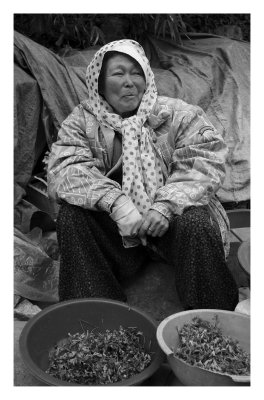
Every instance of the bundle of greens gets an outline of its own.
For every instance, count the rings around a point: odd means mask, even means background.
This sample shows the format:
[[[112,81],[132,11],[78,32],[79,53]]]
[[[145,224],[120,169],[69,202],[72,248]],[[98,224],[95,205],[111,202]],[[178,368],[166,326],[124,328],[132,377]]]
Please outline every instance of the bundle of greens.
[[[197,317],[194,317],[191,322],[183,325],[182,329],[178,330],[180,342],[178,347],[174,351],[174,355],[192,366],[196,366],[211,371],[233,375],[250,375],[250,355],[241,348],[238,341],[228,336],[224,335],[218,326],[219,322],[216,314],[214,324]]]
[[[87,331],[83,333],[68,334],[67,338],[61,341],[52,348],[49,354],[49,366],[46,372],[58,379],[74,383],[86,385],[103,385],[117,382],[133,376],[138,373],[142,372],[151,362],[151,356],[144,349],[144,338],[143,333],[139,331],[134,327],[124,328],[120,326],[119,330],[107,330],[104,332]]]

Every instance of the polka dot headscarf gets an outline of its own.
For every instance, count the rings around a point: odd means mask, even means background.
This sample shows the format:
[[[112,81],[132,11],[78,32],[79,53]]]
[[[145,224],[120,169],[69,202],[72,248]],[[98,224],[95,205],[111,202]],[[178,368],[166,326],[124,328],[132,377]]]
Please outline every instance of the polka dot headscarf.
[[[159,161],[156,156],[151,136],[151,130],[145,123],[157,99],[157,91],[154,79],[154,75],[151,69],[147,58],[142,47],[136,41],[130,40],[121,40],[109,43],[102,47],[95,55],[87,69],[86,78],[86,82],[88,89],[88,98],[87,105],[90,110],[96,117],[98,121],[106,127],[114,129],[122,134],[122,154],[123,170],[122,189],[126,195],[130,197],[141,214],[145,214],[148,210],[153,202],[156,191],[158,187],[163,185],[163,180],[161,168]],[[114,112],[112,108],[98,92],[98,80],[104,55],[108,51],[116,51],[127,54],[136,60],[140,65],[145,75],[146,85],[146,89],[136,114],[128,118],[123,118]]]

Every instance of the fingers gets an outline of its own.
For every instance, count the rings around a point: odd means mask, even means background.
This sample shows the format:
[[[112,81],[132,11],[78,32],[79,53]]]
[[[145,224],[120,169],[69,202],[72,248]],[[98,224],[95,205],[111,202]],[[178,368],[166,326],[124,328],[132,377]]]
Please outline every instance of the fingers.
[[[156,237],[162,237],[167,231],[169,227],[169,224],[166,224],[166,226],[160,225],[154,226],[150,225],[147,229],[144,225],[143,229],[141,226],[141,229],[138,235],[140,238],[141,239],[147,236]]]
[[[147,240],[145,235],[144,237],[140,237],[141,242],[143,246],[146,246],[147,244]]]
[[[160,237],[165,234],[169,227],[169,223],[167,219],[160,213],[154,210],[150,210],[145,216],[141,217],[139,213],[132,209],[125,217],[119,219],[117,222],[119,230],[121,236],[127,236],[134,237],[138,236],[144,246],[146,245],[147,240],[147,236],[156,237]]]
[[[160,229],[156,236],[161,237],[166,233],[169,227],[169,225],[165,228]]]
[[[154,237],[158,236],[158,234],[159,234],[162,227],[161,227],[159,223],[150,223],[150,224],[147,230],[147,235]]]
[[[138,232],[138,236],[141,238],[145,236],[146,236],[148,230],[149,224],[149,222],[145,219],[144,218],[143,222],[140,227]]]
[[[147,231],[147,233],[149,236],[156,237],[162,237],[166,232],[168,230],[169,224],[164,225],[166,226],[159,224],[161,225],[158,225],[154,228],[152,230],[152,226],[149,227]]]
[[[169,223],[167,219],[163,215],[156,211],[152,210],[150,210],[143,219],[143,221],[138,232],[138,236],[141,238],[146,236],[146,235],[154,237],[160,237],[164,235],[168,229],[169,227]]]
[[[130,237],[131,236],[132,237],[136,237],[138,234],[139,229],[142,223],[142,220],[138,221],[137,222],[133,227],[131,233]]]

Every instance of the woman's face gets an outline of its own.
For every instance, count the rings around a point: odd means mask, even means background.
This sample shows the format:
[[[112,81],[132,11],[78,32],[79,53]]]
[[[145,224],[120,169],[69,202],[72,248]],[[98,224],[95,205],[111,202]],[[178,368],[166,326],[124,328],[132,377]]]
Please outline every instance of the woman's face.
[[[115,112],[123,117],[126,117],[132,115],[139,105],[142,99],[146,86],[144,73],[140,65],[132,58],[124,54],[118,54],[110,58],[107,62],[103,79],[103,84],[102,93],[107,101],[113,108]]]

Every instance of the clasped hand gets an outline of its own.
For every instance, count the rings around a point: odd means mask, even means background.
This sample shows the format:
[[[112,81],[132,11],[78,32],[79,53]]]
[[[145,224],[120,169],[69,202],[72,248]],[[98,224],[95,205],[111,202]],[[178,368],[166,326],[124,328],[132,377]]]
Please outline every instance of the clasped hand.
[[[159,237],[163,236],[169,228],[169,222],[162,214],[157,211],[153,210],[149,210],[143,218],[131,200],[125,196],[121,196],[118,200],[114,205],[113,210],[110,216],[117,224],[119,231],[120,235],[124,237],[139,237],[143,245],[146,245],[146,236]]]

